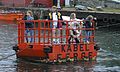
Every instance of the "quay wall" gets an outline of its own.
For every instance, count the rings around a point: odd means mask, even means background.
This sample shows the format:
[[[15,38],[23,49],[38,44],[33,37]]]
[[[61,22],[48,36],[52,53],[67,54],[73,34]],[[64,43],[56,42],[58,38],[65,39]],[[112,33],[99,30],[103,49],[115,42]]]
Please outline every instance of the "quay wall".
[[[113,24],[120,23],[120,13],[107,12],[103,12],[89,11],[72,11],[60,10],[61,14],[65,16],[70,16],[71,13],[76,13],[77,18],[81,18],[79,19],[85,18],[89,15],[92,15],[97,18],[98,24],[98,25],[102,26],[100,25],[106,25]],[[46,19],[49,12],[49,10],[45,10],[44,12],[43,10],[44,15],[44,19],[45,17]]]
[[[105,25],[109,24],[113,24],[120,23],[120,13],[107,12],[103,12],[89,11],[62,11],[60,12],[64,15],[70,16],[69,15],[74,12],[75,13],[76,13],[77,18],[85,18],[89,15],[92,15],[98,19],[98,25],[100,25],[107,24]]]
[[[96,11],[87,11],[73,10],[67,9],[69,10],[58,10],[60,11],[62,15],[66,16],[70,16],[70,14],[74,12],[75,14],[76,12],[77,18],[85,18],[89,15],[92,15],[97,18],[98,22],[98,25],[104,25],[113,24],[120,23],[120,13],[114,12],[104,12],[100,11],[102,12]],[[26,7],[28,8],[23,7],[19,7],[15,8],[14,6],[14,9],[19,10],[25,12],[28,10],[32,10],[33,12],[37,12],[41,14],[39,15],[42,15],[38,17],[41,17],[42,16],[43,19],[46,19],[48,15],[48,13],[49,13],[51,9],[49,8],[34,8]]]

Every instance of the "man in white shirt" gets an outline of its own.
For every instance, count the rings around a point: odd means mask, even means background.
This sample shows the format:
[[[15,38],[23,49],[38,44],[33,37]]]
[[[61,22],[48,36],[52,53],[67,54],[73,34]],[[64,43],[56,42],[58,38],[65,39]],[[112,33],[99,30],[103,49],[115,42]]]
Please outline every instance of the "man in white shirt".
[[[48,20],[52,20],[52,22],[50,22],[50,28],[52,28],[52,32],[53,42],[56,43],[60,43],[60,37],[59,39],[60,35],[60,31],[59,28],[63,27],[62,26],[60,22],[57,21],[59,20],[63,20],[62,17],[61,13],[57,11],[57,7],[55,6],[53,6],[52,9],[53,10],[49,13]],[[55,38],[56,37],[58,38]]]
[[[54,12],[52,13],[53,21],[54,21],[53,24],[53,28],[57,28],[58,21],[57,23],[58,19],[56,12]]]

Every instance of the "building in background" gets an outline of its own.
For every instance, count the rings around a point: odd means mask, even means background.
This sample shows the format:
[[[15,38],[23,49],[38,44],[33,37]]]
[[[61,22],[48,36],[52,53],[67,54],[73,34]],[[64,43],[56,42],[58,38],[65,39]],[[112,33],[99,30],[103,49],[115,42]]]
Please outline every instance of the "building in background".
[[[0,4],[1,6],[10,7],[27,7],[31,6],[38,7],[52,7],[53,5],[57,6],[57,0],[0,0]],[[60,0],[60,5],[63,6],[64,6],[65,0]]]
[[[34,0],[33,5],[35,7],[52,7],[53,5],[57,6],[57,1],[59,0]],[[60,5],[63,6],[64,6],[64,4],[65,0],[60,0]]]
[[[1,1],[2,6],[9,7],[25,7],[29,5],[32,0],[1,0],[0,3]]]

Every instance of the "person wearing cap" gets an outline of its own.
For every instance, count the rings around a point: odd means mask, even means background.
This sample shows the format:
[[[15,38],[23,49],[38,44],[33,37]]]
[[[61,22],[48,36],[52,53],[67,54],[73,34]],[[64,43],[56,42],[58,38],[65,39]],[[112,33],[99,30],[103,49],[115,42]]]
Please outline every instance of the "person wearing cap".
[[[61,13],[57,11],[57,7],[55,6],[53,6],[51,12],[49,12],[48,19],[48,20],[52,20],[50,23],[50,28],[54,29],[52,30],[53,36],[54,37],[57,35],[58,36],[60,36],[60,32],[59,28],[62,28],[61,22],[57,22],[60,20],[63,20],[62,17]],[[53,42],[55,42],[59,43],[61,41],[59,40],[61,39],[57,38],[53,38]]]
[[[53,6],[51,10],[51,12],[49,12],[48,19],[49,20],[54,20],[55,22],[52,23],[54,24],[50,24],[50,27],[53,28],[60,28],[61,27],[59,23],[57,22],[56,21],[60,20],[64,20],[62,18],[62,14],[59,12],[58,11],[56,6]]]
[[[25,31],[25,35],[28,36],[29,32],[31,37],[30,36],[30,41],[28,37],[26,37],[26,42],[29,43],[33,42],[33,37],[32,39],[33,33],[32,27],[33,28],[34,27],[33,22],[32,22],[26,21],[28,20],[34,20],[33,16],[32,11],[27,11],[25,16],[24,16],[23,20],[26,20],[25,22],[25,26],[26,30]]]

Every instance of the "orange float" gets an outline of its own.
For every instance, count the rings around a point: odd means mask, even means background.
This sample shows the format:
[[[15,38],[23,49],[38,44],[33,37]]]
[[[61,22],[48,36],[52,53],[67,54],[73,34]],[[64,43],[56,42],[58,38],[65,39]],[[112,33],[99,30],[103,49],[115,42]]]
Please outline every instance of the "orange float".
[[[23,18],[23,14],[21,13],[0,13],[0,20],[15,21],[17,21],[22,19]]]

